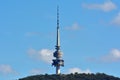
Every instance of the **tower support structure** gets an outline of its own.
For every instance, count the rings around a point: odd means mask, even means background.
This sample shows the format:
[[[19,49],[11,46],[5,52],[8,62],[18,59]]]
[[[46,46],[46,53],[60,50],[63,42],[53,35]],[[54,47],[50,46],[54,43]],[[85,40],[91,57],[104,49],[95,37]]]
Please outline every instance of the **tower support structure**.
[[[53,56],[56,58],[52,60],[53,62],[52,64],[55,68],[56,66],[56,75],[59,75],[60,73],[60,66],[64,66],[64,60],[62,58],[62,53],[60,49],[60,38],[59,25],[59,7],[57,5],[57,36],[55,49],[57,50],[53,53]]]

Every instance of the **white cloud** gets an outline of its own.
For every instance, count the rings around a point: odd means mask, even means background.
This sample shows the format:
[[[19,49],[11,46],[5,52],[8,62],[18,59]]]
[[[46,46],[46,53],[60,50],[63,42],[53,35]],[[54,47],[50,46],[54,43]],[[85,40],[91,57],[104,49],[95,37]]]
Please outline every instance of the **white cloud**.
[[[120,62],[120,50],[116,49],[112,49],[109,53],[103,56],[96,58],[88,58],[88,61],[97,62],[106,62],[104,63],[108,62],[106,63],[116,62]]]
[[[35,75],[42,73],[41,69],[32,69],[30,72],[30,74]]]
[[[120,50],[116,49],[112,49],[110,53],[105,56],[101,57],[101,60],[105,62],[115,62],[120,61]]]
[[[73,25],[65,28],[67,30],[73,30],[71,31],[79,30],[80,29],[80,25],[79,27],[78,23],[74,23]]]
[[[0,67],[0,74],[5,75],[14,74],[18,73],[9,65],[1,64]]]
[[[82,70],[79,68],[75,68],[77,67],[73,68],[70,68],[68,71],[68,73],[76,73],[74,72],[81,73],[87,73],[85,74],[90,73],[92,72],[88,69],[84,70]]]
[[[120,58],[120,50],[116,49],[113,49],[110,54],[112,55],[110,56],[113,56],[115,58]]]
[[[120,25],[120,11],[117,16],[113,19],[111,23],[116,25]]]
[[[116,4],[115,4],[110,0],[108,1],[107,1],[102,4],[83,4],[82,6],[88,9],[92,9],[101,10],[107,12],[111,11],[117,8]]]
[[[51,63],[51,62],[53,58],[53,51],[48,49],[43,49],[37,53],[39,54],[41,59],[46,62]]]
[[[28,50],[28,52],[29,56],[35,59],[44,61],[44,62],[48,63],[52,63],[53,55],[53,50],[45,49],[38,50],[38,51],[32,48]]]

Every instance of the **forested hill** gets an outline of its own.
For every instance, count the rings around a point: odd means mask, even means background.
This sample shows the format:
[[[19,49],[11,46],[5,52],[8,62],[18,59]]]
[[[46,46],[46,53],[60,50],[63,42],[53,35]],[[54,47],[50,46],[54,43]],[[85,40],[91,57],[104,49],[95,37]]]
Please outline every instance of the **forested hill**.
[[[49,74],[41,75],[29,76],[29,77],[18,79],[21,80],[120,80],[120,78],[108,75],[107,75],[103,73],[89,74],[80,74],[76,73],[74,74],[68,74],[54,75],[47,75]]]

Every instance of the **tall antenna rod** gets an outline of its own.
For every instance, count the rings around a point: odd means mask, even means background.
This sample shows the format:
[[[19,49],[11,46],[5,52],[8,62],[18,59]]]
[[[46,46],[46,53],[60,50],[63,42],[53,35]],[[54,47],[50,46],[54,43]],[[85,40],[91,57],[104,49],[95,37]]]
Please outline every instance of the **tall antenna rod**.
[[[59,29],[59,6],[57,6],[57,26]]]
[[[60,48],[60,38],[59,25],[59,6],[57,6],[57,38],[56,49],[59,50]]]

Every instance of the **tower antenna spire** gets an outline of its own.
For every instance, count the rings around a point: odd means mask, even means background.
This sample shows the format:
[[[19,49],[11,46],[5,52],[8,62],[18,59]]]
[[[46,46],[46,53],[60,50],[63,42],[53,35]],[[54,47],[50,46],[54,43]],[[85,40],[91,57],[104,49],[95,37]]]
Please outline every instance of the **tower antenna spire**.
[[[57,27],[59,27],[59,5],[57,5]]]
[[[57,6],[57,38],[56,49],[59,50],[60,48],[60,37],[59,24],[59,6]]]
[[[55,48],[56,50],[53,54],[53,56],[56,58],[52,60],[53,62],[52,64],[55,68],[56,66],[56,75],[59,75],[60,73],[60,66],[64,66],[64,60],[62,58],[62,52],[60,50],[60,38],[59,25],[59,6],[57,6],[57,39]]]

